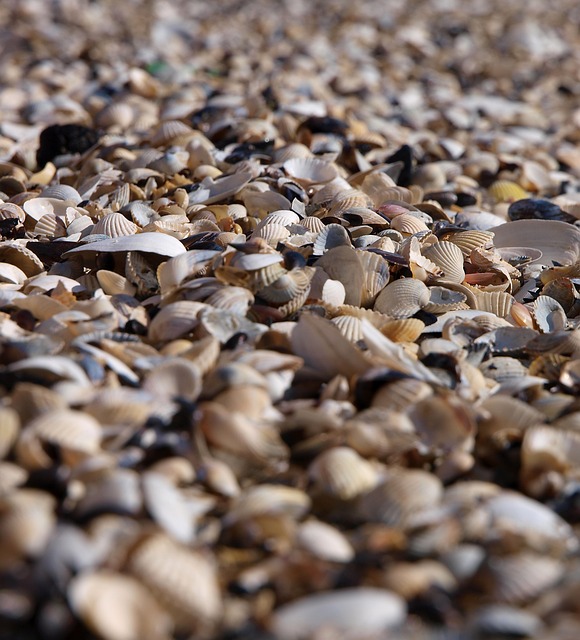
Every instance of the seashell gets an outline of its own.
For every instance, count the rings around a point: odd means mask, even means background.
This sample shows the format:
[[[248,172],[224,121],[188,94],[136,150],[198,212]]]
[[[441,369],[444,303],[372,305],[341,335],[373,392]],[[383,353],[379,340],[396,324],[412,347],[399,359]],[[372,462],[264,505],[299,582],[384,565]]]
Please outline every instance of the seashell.
[[[346,293],[345,298],[345,304],[360,306],[363,288],[366,277],[363,270],[361,261],[359,260],[358,253],[355,249],[349,246],[337,246],[327,251],[322,257],[317,260],[315,264],[317,268],[321,268],[329,277],[342,283]]]
[[[342,282],[333,279],[328,276],[323,269],[319,267],[315,267],[315,271],[311,283],[309,295],[310,299],[318,300],[334,306],[339,306],[343,304],[345,300],[346,294],[345,288]]]
[[[254,301],[254,296],[248,290],[241,287],[228,286],[218,290],[205,299],[205,304],[216,308],[229,310],[242,316],[246,315],[250,307]]]
[[[525,376],[527,372],[526,368],[518,359],[509,357],[500,356],[493,357],[483,363],[479,367],[484,375],[497,381],[502,382],[511,378]]]
[[[392,188],[396,188],[396,184],[392,178],[385,173],[374,171],[367,175],[362,182],[360,189],[368,194],[376,207],[380,206],[384,201],[389,199],[392,195]]]
[[[288,452],[277,431],[273,427],[248,418],[243,414],[230,412],[220,404],[213,402],[204,402],[200,407],[199,426],[208,443],[219,449],[250,461],[263,462],[270,460],[285,458]]]
[[[555,354],[546,354],[537,357],[530,363],[529,370],[530,375],[543,377],[552,382],[557,382],[560,378],[563,372],[563,367],[571,360],[566,356]],[[573,384],[568,386],[574,386]]]
[[[246,521],[262,515],[286,515],[293,519],[300,519],[307,513],[311,505],[311,501],[307,494],[298,489],[281,485],[262,484],[251,487],[236,497],[230,509],[224,518],[224,525],[229,526],[241,521]]]
[[[207,305],[193,301],[184,300],[172,303],[162,308],[149,324],[148,333],[149,339],[153,342],[166,342],[183,336],[190,332],[199,324],[198,317],[199,312]]]
[[[207,557],[200,552],[178,544],[163,534],[153,534],[142,541],[132,552],[127,563],[127,570],[145,586],[160,605],[170,613],[177,627],[204,633],[210,632],[222,616],[222,600],[215,566]]]
[[[436,264],[443,270],[445,280],[461,283],[465,277],[465,273],[463,267],[463,254],[460,248],[456,244],[446,241],[440,241],[428,247],[423,250],[423,255]]]
[[[311,267],[293,269],[282,275],[274,282],[268,286],[259,290],[258,296],[274,306],[281,306],[293,300],[302,300],[298,303],[300,307],[307,296],[310,289],[310,283],[315,270]]]
[[[22,271],[29,277],[37,275],[44,271],[44,266],[41,260],[23,244],[16,241],[4,241],[0,243],[0,261],[14,265]]]
[[[356,252],[362,267],[364,275],[364,280],[361,298],[361,306],[366,307],[372,306],[375,301],[378,294],[388,284],[390,275],[388,262],[379,255],[367,252]]]
[[[490,557],[484,562],[474,578],[476,584],[484,585],[494,600],[511,604],[523,604],[534,599],[559,581],[564,573],[564,568],[559,560],[545,556],[524,552],[516,554]]]
[[[335,317],[331,320],[334,325],[338,327],[342,335],[348,340],[353,343],[359,342],[363,337],[361,325],[361,320],[357,317],[345,315]]]
[[[453,291],[443,286],[433,286],[429,288],[429,302],[423,306],[423,310],[432,313],[446,313],[455,310],[465,308],[465,304],[467,299],[466,295],[459,291]]]
[[[366,636],[380,635],[403,624],[406,613],[406,607],[402,598],[387,590],[364,587],[359,587],[326,592],[321,592],[304,597],[284,605],[274,611],[269,626],[274,636],[283,640],[300,640],[311,637],[322,629],[329,629],[340,638],[350,638]]]
[[[376,407],[385,407],[401,413],[409,411],[416,402],[433,394],[432,388],[425,382],[409,378],[395,381],[381,387],[374,395],[372,401],[371,406]]]
[[[479,291],[476,296],[476,304],[479,311],[490,312],[501,318],[507,318],[510,314],[511,308],[515,301],[514,297],[507,293],[503,292],[483,292]]]
[[[421,440],[427,447],[444,451],[460,449],[465,450],[472,450],[476,429],[473,417],[465,404],[456,400],[442,398],[435,396],[430,396],[418,402],[411,408],[408,414],[414,424],[416,433],[420,436]]]
[[[13,203],[7,202],[0,202],[0,220],[7,220],[15,218],[21,223],[25,223],[26,214],[24,210],[19,206]]]
[[[372,489],[379,480],[377,470],[367,461],[349,447],[334,447],[317,456],[308,469],[308,475],[318,489],[324,493],[342,500],[349,500]]]
[[[93,417],[78,411],[63,409],[43,414],[32,420],[22,432],[16,446],[17,457],[24,466],[31,469],[50,465],[50,460],[47,455],[42,449],[43,444],[57,447],[62,461],[69,466],[74,466],[88,456],[99,452],[102,433],[100,425]]]
[[[488,189],[490,196],[497,202],[502,202],[511,203],[528,197],[529,194],[518,184],[512,181],[506,180],[498,180],[493,182]]]
[[[405,236],[411,235],[429,230],[425,222],[416,216],[410,213],[402,213],[391,220],[391,228],[401,233]]]
[[[548,333],[554,331],[564,330],[567,326],[567,318],[564,310],[558,301],[546,295],[540,295],[534,300],[532,314],[536,325],[542,333]]]
[[[542,257],[538,262],[550,266],[554,262],[565,265],[570,265],[580,261],[580,228],[563,222],[551,220],[517,220],[493,228],[495,248],[518,246],[532,247],[542,252]]]
[[[351,246],[350,236],[345,228],[338,224],[329,224],[319,233],[314,242],[314,249],[313,254],[316,256],[321,256],[331,249],[342,246]]]
[[[25,559],[29,560],[39,558],[43,553],[56,523],[56,516],[54,512],[56,504],[54,497],[45,491],[24,488],[12,491],[9,495],[0,497],[0,508],[2,512],[2,522],[0,528],[0,538],[2,543],[0,547],[0,566],[5,570],[18,567]]]
[[[67,229],[63,220],[59,217],[53,214],[44,214],[38,221],[34,227],[33,233],[36,235],[45,236],[51,238],[63,237],[67,235]]]
[[[89,518],[97,514],[110,512],[129,515],[136,515],[142,511],[142,496],[138,473],[129,469],[111,469],[106,459],[104,467],[98,468],[84,480],[84,493],[76,505],[75,516],[81,518]]]
[[[424,283],[419,280],[407,278],[402,278],[388,284],[380,293],[377,298],[374,305],[373,309],[397,319],[409,318],[426,305],[429,301],[430,293],[428,288]]]
[[[329,215],[334,216],[338,216],[345,211],[354,208],[372,208],[373,204],[372,200],[367,194],[360,190],[355,189],[351,189],[347,188],[343,190],[339,190],[337,194],[332,197],[331,204],[329,211]]]
[[[124,294],[132,296],[136,293],[136,287],[129,282],[125,277],[115,272],[102,269],[96,272],[96,276],[100,286],[107,295],[115,295]]]
[[[460,248],[464,256],[469,256],[474,249],[489,247],[493,243],[495,234],[491,231],[473,230],[450,233],[445,236],[446,239]]]
[[[395,342],[415,342],[422,332],[426,325],[421,320],[414,318],[405,318],[401,319],[389,320],[379,329],[387,337]]]
[[[259,237],[267,241],[270,246],[275,247],[277,246],[279,242],[282,242],[290,237],[290,231],[283,225],[272,222],[260,227],[259,225],[252,235],[253,238]]]
[[[526,345],[526,350],[530,353],[536,355],[547,353],[566,355],[577,355],[580,351],[580,329],[576,329],[572,331],[553,331],[546,334],[542,334],[531,340]]]
[[[176,120],[167,120],[159,124],[159,125],[151,137],[150,142],[154,147],[167,146],[172,144],[176,144],[181,140],[193,137],[195,134],[194,130],[183,122]]]
[[[543,630],[543,624],[540,618],[530,612],[505,605],[498,604],[483,607],[476,612],[471,622],[470,627],[476,633],[493,636],[530,637],[537,637]]]
[[[196,400],[200,393],[202,384],[200,372],[192,362],[183,358],[174,358],[158,365],[147,374],[143,382],[143,389],[165,400],[177,398],[191,402]]]
[[[95,234],[101,234],[109,236],[111,238],[117,238],[123,236],[130,236],[135,234],[138,230],[137,225],[129,220],[123,215],[120,213],[112,212],[107,214],[96,223],[92,231]]]
[[[27,276],[22,270],[15,266],[11,264],[2,262],[4,263],[0,263],[0,283],[17,284],[23,284],[27,278]]]
[[[364,373],[368,368],[368,361],[361,352],[342,335],[339,329],[329,321],[310,314],[302,314],[291,336],[292,353],[302,358],[306,366],[311,367],[327,380],[338,374],[349,376]]]
[[[185,248],[180,241],[166,234],[148,232],[128,236],[124,236],[88,243],[64,253],[63,256],[68,256],[72,254],[81,253],[102,252],[106,253],[125,252],[141,252],[150,253],[163,256],[172,257],[185,253]]]
[[[296,533],[296,543],[298,547],[307,551],[315,557],[324,560],[332,562],[347,563],[353,560],[355,553],[354,549],[347,539],[338,529],[318,520],[308,520],[300,525]]]
[[[21,420],[19,415],[15,409],[8,407],[0,407],[0,460],[5,459],[11,450],[19,435]]]
[[[440,589],[444,591],[451,591],[457,587],[457,581],[449,570],[441,563],[431,560],[420,560],[416,562],[398,562],[391,565],[382,576],[382,582],[384,586],[391,589],[402,597],[409,600],[423,595],[433,589]]]
[[[300,157],[294,156],[284,162],[282,166],[288,175],[292,177],[295,181],[304,186],[309,186],[315,184],[321,184],[329,182],[337,177],[337,171],[334,165],[315,157]]]
[[[40,195],[41,198],[46,198],[72,202],[73,205],[78,205],[83,199],[82,197],[76,189],[66,184],[55,184],[47,186],[43,189]]]
[[[571,278],[565,277],[561,277],[550,281],[542,288],[542,295],[548,296],[558,302],[562,307],[566,314],[570,313],[578,298],[578,294]]]
[[[139,637],[148,640],[159,638],[168,638],[171,632],[172,624],[170,617],[159,605],[149,591],[135,578],[110,571],[105,568],[91,573],[84,573],[74,578],[68,586],[68,600],[73,611],[93,633],[109,640],[122,640]]]
[[[25,469],[18,465],[7,461],[1,460],[0,463],[0,499],[4,496],[12,493],[13,491],[22,486],[27,482],[29,475]]]
[[[443,496],[443,487],[440,480],[434,475],[424,471],[414,469],[390,468],[386,473],[384,480],[373,489],[359,498],[357,506],[357,513],[364,521],[379,522],[404,530],[410,523],[413,516],[427,508],[431,508],[439,504]]]

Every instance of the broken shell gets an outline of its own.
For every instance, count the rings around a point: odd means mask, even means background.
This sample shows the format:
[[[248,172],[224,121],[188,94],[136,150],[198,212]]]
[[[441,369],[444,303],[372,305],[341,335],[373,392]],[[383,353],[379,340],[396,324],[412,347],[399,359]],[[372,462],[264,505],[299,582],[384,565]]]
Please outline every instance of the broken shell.
[[[543,333],[547,333],[565,329],[567,325],[567,318],[564,310],[558,301],[546,295],[539,295],[533,303],[533,308],[532,315],[539,330]]]

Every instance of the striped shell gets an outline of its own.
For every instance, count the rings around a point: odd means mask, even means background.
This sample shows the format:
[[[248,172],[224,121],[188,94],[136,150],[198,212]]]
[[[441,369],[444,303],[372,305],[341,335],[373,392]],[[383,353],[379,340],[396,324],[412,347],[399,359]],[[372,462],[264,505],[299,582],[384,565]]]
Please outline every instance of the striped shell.
[[[428,287],[422,282],[416,279],[404,278],[392,282],[385,287],[378,296],[374,305],[374,310],[378,311],[397,319],[408,318],[412,316],[429,302],[430,293]]]

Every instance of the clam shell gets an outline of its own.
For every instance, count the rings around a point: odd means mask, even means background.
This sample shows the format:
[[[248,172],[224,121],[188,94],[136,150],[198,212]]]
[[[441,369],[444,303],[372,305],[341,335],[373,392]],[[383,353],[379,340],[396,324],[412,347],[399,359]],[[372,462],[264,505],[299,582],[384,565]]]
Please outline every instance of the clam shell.
[[[78,253],[102,252],[106,253],[125,252],[143,252],[170,257],[176,256],[186,252],[185,248],[181,242],[175,238],[166,234],[146,232],[135,235],[123,236],[89,243],[68,251],[63,254],[65,256]]]
[[[309,520],[300,525],[296,534],[296,542],[298,547],[307,551],[317,558],[334,562],[347,563],[353,560],[355,553],[354,549],[347,539],[338,529],[318,520]]]
[[[44,266],[41,260],[23,244],[16,241],[4,241],[0,243],[0,261],[9,263],[19,268],[29,277],[39,274],[44,270]]]
[[[136,291],[136,287],[129,282],[125,277],[113,271],[101,269],[95,273],[99,284],[105,293],[109,295],[113,295],[124,294],[132,296]]]
[[[335,166],[318,158],[312,157],[298,157],[294,156],[284,162],[283,167],[286,172],[297,182],[305,186],[327,183],[337,177],[337,171]]]
[[[454,244],[460,248],[464,256],[469,256],[474,249],[490,246],[494,240],[494,232],[490,231],[476,230],[471,230],[469,231],[462,231],[453,233],[447,236],[448,241]]]
[[[361,325],[361,320],[357,317],[345,315],[341,315],[332,319],[333,324],[338,327],[343,336],[351,342],[355,343],[363,339],[363,335]]]
[[[363,270],[361,262],[358,257],[358,252],[353,248],[349,246],[340,246],[329,250],[329,251],[315,262],[316,267],[323,269],[326,274],[331,278],[342,283],[346,293],[345,300],[345,304],[360,306],[363,288],[365,282],[366,276]]]
[[[454,291],[442,286],[433,286],[429,288],[429,302],[423,306],[424,310],[431,313],[446,313],[453,310],[464,308],[467,299],[466,295],[459,291]]]
[[[75,613],[91,631],[101,637],[110,640],[123,640],[140,637],[144,640],[153,640],[159,638],[168,638],[171,632],[172,624],[170,617],[159,605],[149,591],[135,578],[103,569],[95,572],[81,574],[71,581],[68,588],[68,597],[71,607]]]
[[[300,519],[307,513],[311,505],[311,501],[307,494],[298,489],[280,485],[261,484],[249,488],[238,496],[234,501],[230,509],[224,518],[224,524],[228,526],[241,521],[247,521],[261,515],[286,515],[293,519]]]
[[[507,318],[510,314],[511,309],[515,301],[513,296],[504,292],[478,292],[476,295],[476,301],[477,309],[483,311],[492,313],[501,318]]]
[[[565,329],[567,325],[567,319],[565,311],[557,300],[545,295],[540,295],[534,300],[532,314],[536,325],[542,333],[548,333],[553,331],[557,331]]]
[[[425,284],[419,280],[407,278],[403,278],[390,283],[381,291],[376,300],[373,308],[377,311],[384,313],[396,319],[408,318],[414,315],[418,311],[428,304],[430,295],[429,290]]]
[[[314,243],[314,249],[313,254],[316,256],[321,256],[331,249],[341,246],[351,246],[350,236],[345,228],[338,224],[328,224],[318,235]]]
[[[176,339],[190,332],[199,324],[198,317],[199,312],[206,306],[202,303],[191,301],[184,300],[172,303],[162,308],[149,324],[148,333],[149,339],[153,342],[164,342]]]
[[[378,294],[388,284],[390,275],[388,262],[379,255],[367,252],[357,252],[357,256],[361,264],[364,275],[364,280],[361,298],[361,306],[366,307],[372,306],[375,301]]]
[[[314,269],[310,267],[293,269],[280,277],[274,282],[268,286],[258,291],[257,295],[271,304],[275,306],[280,306],[285,305],[291,301],[296,301],[298,309],[302,305],[308,295],[310,288],[310,282],[314,274]]]
[[[246,315],[250,307],[254,301],[254,296],[246,289],[242,287],[229,286],[219,289],[204,300],[205,304],[216,308],[229,310],[242,316]]]
[[[390,629],[398,627],[405,620],[406,608],[404,600],[390,591],[365,587],[358,587],[328,592],[322,592],[296,600],[275,610],[269,625],[275,636],[281,640],[300,640],[311,637],[322,629],[330,629],[341,638],[353,638],[365,635],[371,636],[383,634]]]
[[[153,370],[148,373],[143,382],[143,389],[161,398],[168,400],[175,398],[183,399],[191,402],[197,399],[201,391],[202,382],[200,373],[196,366],[190,361],[183,358],[174,358],[156,366]]]

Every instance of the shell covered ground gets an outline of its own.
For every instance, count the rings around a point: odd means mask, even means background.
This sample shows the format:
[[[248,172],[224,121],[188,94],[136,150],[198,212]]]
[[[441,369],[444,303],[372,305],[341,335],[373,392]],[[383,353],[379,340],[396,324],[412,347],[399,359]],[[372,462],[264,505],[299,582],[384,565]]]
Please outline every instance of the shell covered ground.
[[[575,2],[330,0],[326,2],[3,0],[0,14],[0,639],[205,640],[444,639],[543,638],[570,640],[580,637],[580,72],[580,9]]]

